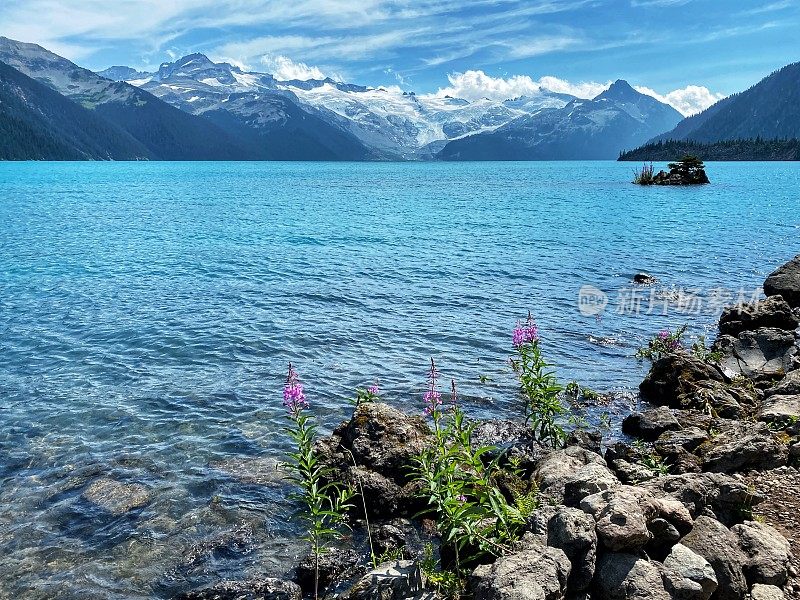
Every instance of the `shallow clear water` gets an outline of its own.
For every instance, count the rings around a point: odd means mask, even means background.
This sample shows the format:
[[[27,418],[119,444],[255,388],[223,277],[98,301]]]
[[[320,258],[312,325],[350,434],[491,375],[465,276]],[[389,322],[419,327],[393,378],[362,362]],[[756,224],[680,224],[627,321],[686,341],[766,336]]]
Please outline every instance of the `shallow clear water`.
[[[530,310],[537,316],[547,353],[564,381],[576,379],[598,390],[634,391],[645,370],[631,356],[652,332],[689,321],[696,336],[712,326],[720,310],[718,287],[751,295],[769,271],[800,251],[800,164],[711,164],[712,185],[700,188],[642,188],[630,184],[632,164],[582,163],[356,164],[254,163],[0,163],[0,557],[0,598],[155,597],[224,577],[259,572],[282,573],[296,551],[285,487],[255,483],[242,475],[256,458],[277,457],[285,449],[280,392],[288,360],[297,365],[315,410],[328,428],[345,417],[354,388],[378,381],[388,401],[418,411],[428,358],[433,355],[446,378],[456,378],[473,415],[511,415],[518,409],[508,365],[511,327]],[[153,500],[145,507],[117,517],[102,511],[81,496],[98,476],[149,486]],[[578,311],[578,289],[591,284],[610,295],[601,319]],[[631,291],[630,279],[639,270],[659,276],[659,286]],[[650,292],[673,301],[663,316],[663,302],[647,315]],[[641,296],[641,311],[634,312],[631,293]]]

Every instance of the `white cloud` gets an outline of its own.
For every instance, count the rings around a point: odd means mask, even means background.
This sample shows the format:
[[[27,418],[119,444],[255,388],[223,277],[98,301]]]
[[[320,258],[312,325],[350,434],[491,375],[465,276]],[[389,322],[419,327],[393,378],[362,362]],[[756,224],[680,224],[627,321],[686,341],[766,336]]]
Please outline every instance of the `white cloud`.
[[[532,96],[545,91],[567,94],[581,98],[593,98],[608,88],[612,82],[573,82],[553,76],[544,76],[537,80],[525,75],[516,75],[505,78],[491,76],[480,70],[469,70],[462,73],[448,74],[449,86],[439,89],[435,95],[440,96],[448,95],[472,101],[482,98],[487,98],[500,101],[523,96]],[[650,88],[643,86],[635,86],[636,90],[670,105],[686,116],[700,112],[725,97],[723,94],[711,92],[706,86],[689,85],[684,88],[674,90],[662,95]]]
[[[566,80],[551,76],[544,76],[539,81],[543,88],[553,92],[569,94],[581,98],[593,98],[608,88],[613,83],[609,81],[604,83],[594,82],[585,82],[573,83]]]
[[[550,76],[546,76],[536,80],[526,75],[517,75],[506,78],[489,76],[480,70],[470,70],[462,73],[455,73],[448,75],[450,86],[437,90],[436,95],[441,96],[449,95],[470,100],[476,100],[484,97],[496,100],[504,100],[524,96],[536,95],[544,90],[560,93],[565,93],[584,98],[592,98],[608,87],[611,83],[583,82],[575,84],[565,80]]]
[[[279,80],[295,80],[325,79],[326,76],[321,69],[315,66],[310,66],[302,62],[296,62],[283,55],[264,55],[261,59],[261,63]]]
[[[642,86],[635,86],[635,89],[640,92],[651,96],[659,100],[672,106],[686,117],[704,110],[726,96],[722,94],[711,92],[706,86],[689,85],[684,88],[674,90],[663,95],[658,93],[650,88]]]

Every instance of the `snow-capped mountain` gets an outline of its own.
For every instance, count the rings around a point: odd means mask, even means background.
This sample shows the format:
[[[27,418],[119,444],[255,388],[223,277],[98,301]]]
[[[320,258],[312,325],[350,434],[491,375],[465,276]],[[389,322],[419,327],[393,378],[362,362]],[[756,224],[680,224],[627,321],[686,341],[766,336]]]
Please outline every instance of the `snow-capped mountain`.
[[[591,100],[575,99],[560,108],[549,108],[518,118],[490,132],[478,134],[450,142],[437,155],[444,160],[518,160],[615,159],[622,149],[635,147],[654,136],[654,132],[667,131],[681,121],[682,115],[675,109],[635,90],[626,81],[618,80],[610,88]]]
[[[485,99],[472,102],[447,96],[418,95],[393,88],[374,88],[335,81],[331,79],[278,81],[270,74],[246,71],[227,63],[215,63],[202,54],[191,54],[172,63],[165,63],[150,77],[130,81],[165,101],[188,112],[213,118],[221,110],[254,127],[274,127],[286,121],[288,111],[300,110],[350,135],[375,152],[376,157],[409,159],[430,157],[448,141],[472,134],[492,130],[522,116],[533,114],[543,109],[563,107],[575,97],[542,90],[536,95],[502,102]]]
[[[147,150],[141,157],[165,160],[218,160],[245,159],[255,156],[251,141],[232,136],[214,124],[177,109],[139,88],[123,82],[112,81],[78,66],[38,45],[0,37],[0,60],[25,75],[45,85],[81,106],[92,110],[95,116],[139,142]]]
[[[682,118],[677,111],[653,98],[637,92],[620,80],[591,101],[539,88],[527,96],[506,100],[480,99],[472,101],[439,94],[420,95],[397,88],[370,87],[326,79],[280,81],[268,73],[250,71],[225,62],[215,63],[203,54],[191,54],[148,73],[119,65],[94,74],[36,45],[0,38],[0,61],[47,86],[94,113],[146,148],[143,158],[175,159],[322,160],[447,159],[555,159],[616,158],[620,150],[637,146],[648,139],[672,128]]]
[[[155,73],[149,72],[139,71],[130,67],[124,66],[113,66],[98,72],[96,74],[107,79],[114,81],[123,81],[128,82],[141,80],[145,80],[152,77]]]

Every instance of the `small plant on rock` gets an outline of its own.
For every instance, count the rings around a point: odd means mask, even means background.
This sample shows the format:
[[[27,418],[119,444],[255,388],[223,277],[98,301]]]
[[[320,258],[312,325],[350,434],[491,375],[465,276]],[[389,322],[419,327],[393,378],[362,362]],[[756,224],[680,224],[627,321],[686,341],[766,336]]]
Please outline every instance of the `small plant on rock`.
[[[380,389],[377,383],[363,389],[360,388],[356,390],[356,398],[352,399],[351,403],[356,406],[367,403],[371,403],[380,401]]]
[[[634,170],[634,176],[633,183],[641,185],[649,185],[653,183],[654,179],[654,173],[655,169],[652,163],[648,164],[646,163],[638,170]]]
[[[518,323],[513,334],[513,343],[518,355],[511,360],[512,367],[517,375],[524,401],[525,423],[531,425],[539,441],[555,447],[562,446],[566,438],[566,432],[558,421],[567,411],[559,399],[562,389],[549,365],[543,358],[539,341],[538,329],[529,312],[528,318],[525,323]]]
[[[289,453],[290,461],[287,465],[292,474],[292,478],[300,490],[292,496],[302,507],[301,517],[306,525],[306,539],[310,544],[315,567],[314,594],[315,600],[319,597],[319,570],[320,558],[327,548],[330,541],[341,538],[343,528],[347,528],[346,513],[352,507],[350,501],[354,494],[351,488],[339,482],[328,480],[330,471],[322,466],[314,449],[317,427],[313,417],[303,413],[309,406],[297,373],[290,363],[283,393],[283,403],[287,410],[291,426],[286,430],[296,445],[296,451]]]
[[[683,337],[687,329],[687,325],[683,325],[675,331],[663,330],[649,341],[647,346],[639,349],[636,354],[637,359],[642,360],[646,359],[654,362],[668,355],[673,354],[683,349]]]
[[[693,343],[690,350],[692,355],[701,360],[708,363],[719,363],[722,359],[723,355],[721,351],[709,349],[706,345],[705,336],[700,335],[695,343]]]

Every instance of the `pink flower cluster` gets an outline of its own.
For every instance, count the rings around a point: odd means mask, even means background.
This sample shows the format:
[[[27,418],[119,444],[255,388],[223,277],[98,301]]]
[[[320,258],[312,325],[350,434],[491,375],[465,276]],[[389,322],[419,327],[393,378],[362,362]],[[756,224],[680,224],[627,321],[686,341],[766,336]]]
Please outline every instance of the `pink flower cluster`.
[[[662,330],[658,335],[659,340],[663,342],[666,346],[668,350],[675,350],[681,347],[681,343],[679,339],[670,339],[671,333],[667,330]]]
[[[428,388],[423,397],[426,406],[423,412],[427,416],[435,415],[436,412],[441,405],[442,404],[441,395],[437,388],[437,380],[439,374],[435,366],[433,358],[431,358],[431,366],[428,373]]]
[[[300,382],[297,372],[294,369],[292,364],[290,363],[287,377],[283,392],[283,404],[292,416],[297,416],[304,409],[308,408],[308,403],[304,395],[303,386]]]
[[[514,347],[518,348],[528,343],[536,342],[539,338],[538,329],[530,313],[525,323],[518,322],[513,332],[513,343]]]
[[[375,384],[367,388],[367,392],[372,395],[377,396],[381,395],[380,394],[380,390],[378,384]]]

